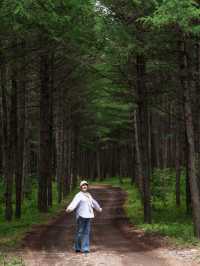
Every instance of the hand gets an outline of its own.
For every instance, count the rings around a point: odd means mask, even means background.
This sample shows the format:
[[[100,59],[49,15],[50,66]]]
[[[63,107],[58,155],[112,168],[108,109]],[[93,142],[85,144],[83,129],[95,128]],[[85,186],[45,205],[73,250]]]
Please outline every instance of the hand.
[[[100,207],[99,212],[102,212],[102,208],[101,209]]]
[[[71,211],[71,210],[67,208],[64,210],[68,213],[72,212]]]

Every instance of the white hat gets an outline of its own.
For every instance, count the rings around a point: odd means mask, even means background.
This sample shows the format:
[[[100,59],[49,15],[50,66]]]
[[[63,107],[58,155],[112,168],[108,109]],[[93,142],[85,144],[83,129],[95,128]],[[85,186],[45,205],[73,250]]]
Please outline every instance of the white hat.
[[[84,184],[88,185],[88,182],[86,180],[82,180],[80,183],[80,187]]]

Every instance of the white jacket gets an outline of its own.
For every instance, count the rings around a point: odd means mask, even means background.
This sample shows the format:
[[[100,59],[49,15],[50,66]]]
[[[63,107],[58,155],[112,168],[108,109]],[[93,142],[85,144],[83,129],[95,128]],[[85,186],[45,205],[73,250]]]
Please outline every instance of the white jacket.
[[[93,208],[100,212],[102,211],[102,209],[98,203],[92,196],[89,192],[85,192],[79,191],[74,197],[70,204],[68,205],[67,210],[71,212],[72,211],[75,209],[76,209],[76,220],[80,216],[84,218],[94,218],[94,215]]]

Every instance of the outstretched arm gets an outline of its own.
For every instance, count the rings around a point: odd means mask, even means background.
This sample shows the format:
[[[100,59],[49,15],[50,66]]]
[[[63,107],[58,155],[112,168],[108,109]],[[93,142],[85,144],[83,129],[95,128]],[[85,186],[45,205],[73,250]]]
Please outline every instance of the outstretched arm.
[[[66,212],[70,212],[74,210],[78,205],[80,201],[80,199],[79,195],[76,195],[68,206],[67,205]]]
[[[102,209],[97,201],[93,198],[92,199],[92,207],[96,210],[100,212],[102,212]]]

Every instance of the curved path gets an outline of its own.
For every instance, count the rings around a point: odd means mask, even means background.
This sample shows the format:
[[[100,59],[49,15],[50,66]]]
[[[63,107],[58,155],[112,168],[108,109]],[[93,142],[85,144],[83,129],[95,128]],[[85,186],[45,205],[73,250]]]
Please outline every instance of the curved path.
[[[157,237],[146,236],[129,224],[127,219],[124,214],[122,207],[126,197],[126,193],[119,188],[115,188],[107,185],[90,186],[90,192],[98,201],[103,208],[103,213],[95,213],[95,217],[92,221],[91,234],[91,244],[90,253],[86,255],[74,252],[72,248],[74,239],[75,227],[75,217],[74,213],[66,214],[64,211],[58,218],[47,225],[41,226],[38,229],[27,234],[23,242],[23,248],[22,255],[27,266],[68,266],[120,266],[162,266],[193,265],[191,264],[183,264],[183,262],[171,260],[167,257],[162,255],[162,240]]]

